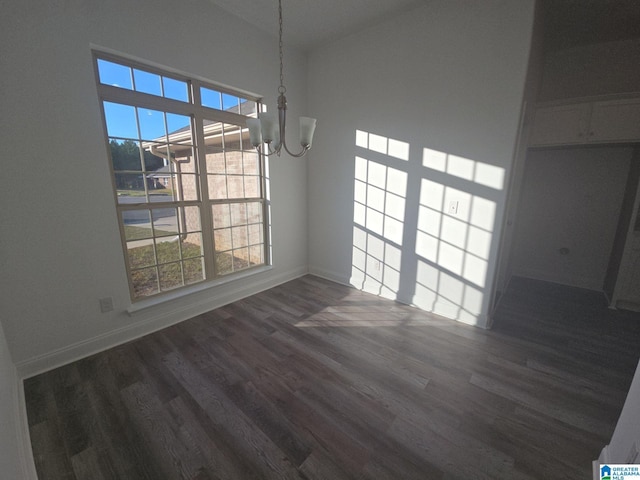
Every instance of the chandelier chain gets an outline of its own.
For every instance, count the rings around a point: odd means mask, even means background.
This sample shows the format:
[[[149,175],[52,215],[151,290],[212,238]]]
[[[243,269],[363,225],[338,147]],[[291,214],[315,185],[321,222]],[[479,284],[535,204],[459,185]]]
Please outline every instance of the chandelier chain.
[[[277,91],[281,94],[283,94],[287,91],[284,85],[283,66],[283,39],[282,41],[283,33],[283,29],[282,6],[282,2],[283,1],[279,0],[279,47],[280,69],[280,85]]]

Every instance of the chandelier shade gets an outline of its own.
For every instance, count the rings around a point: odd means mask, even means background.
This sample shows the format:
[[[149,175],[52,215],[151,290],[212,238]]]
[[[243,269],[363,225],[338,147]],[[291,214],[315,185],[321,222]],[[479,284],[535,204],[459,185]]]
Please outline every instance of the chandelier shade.
[[[282,35],[283,31],[282,0],[278,0],[279,12],[279,45],[280,67],[280,85],[278,89],[278,115],[264,113],[260,113],[258,118],[247,119],[251,145],[258,151],[267,156],[275,154],[279,156],[283,148],[290,155],[301,158],[311,147],[317,119],[308,117],[299,117],[299,139],[302,150],[296,153],[291,152],[286,143],[286,119],[287,101],[285,95],[286,89],[284,85],[283,66],[283,44]]]

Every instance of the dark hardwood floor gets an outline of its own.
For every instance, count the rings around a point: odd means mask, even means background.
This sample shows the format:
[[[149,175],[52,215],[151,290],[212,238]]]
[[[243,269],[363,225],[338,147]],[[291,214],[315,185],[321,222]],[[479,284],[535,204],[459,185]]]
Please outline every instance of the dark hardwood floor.
[[[516,278],[502,301],[491,332],[469,327],[309,275],[143,338],[26,380],[24,384],[33,452],[40,479],[150,479],[328,479],[583,479],[591,477],[591,463],[610,440],[640,354],[640,315],[609,311],[600,296],[591,292]]]

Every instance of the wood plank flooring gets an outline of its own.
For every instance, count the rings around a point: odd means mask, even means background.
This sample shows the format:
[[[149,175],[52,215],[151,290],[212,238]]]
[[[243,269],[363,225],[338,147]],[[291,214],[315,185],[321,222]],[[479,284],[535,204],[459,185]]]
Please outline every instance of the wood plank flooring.
[[[33,453],[40,480],[290,479],[579,479],[590,478],[590,463],[610,439],[640,354],[640,315],[609,311],[599,294],[516,278],[502,301],[492,331],[469,327],[309,275],[143,338],[26,380],[24,384]]]

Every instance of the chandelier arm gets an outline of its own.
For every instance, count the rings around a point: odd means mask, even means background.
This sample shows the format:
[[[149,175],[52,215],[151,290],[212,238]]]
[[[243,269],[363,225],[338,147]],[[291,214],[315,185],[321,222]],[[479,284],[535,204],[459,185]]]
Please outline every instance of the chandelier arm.
[[[254,147],[257,152],[262,155],[267,157],[275,155],[280,155],[281,147],[275,148],[277,149],[272,149],[270,144],[266,144],[267,146],[266,152],[262,145],[265,145],[263,144],[260,145]]]
[[[301,157],[309,150],[310,146],[304,146],[302,151],[298,153],[294,153],[290,151],[286,143],[286,119],[287,103],[286,98],[282,92],[278,99],[279,122],[280,136],[280,146],[278,150],[283,147],[286,152],[290,155],[297,158]]]
[[[282,0],[278,0],[279,32],[279,61],[280,84],[278,88],[278,102],[277,106],[278,110],[279,143],[272,149],[271,142],[267,143],[265,148],[263,143],[254,146],[258,153],[265,156],[280,155],[283,148],[290,156],[298,158],[304,156],[311,147],[311,142],[315,125],[315,119],[306,119],[313,120],[313,125],[308,133],[309,125],[305,125],[305,129],[304,141],[301,136],[302,151],[298,153],[294,153],[290,151],[286,143],[286,115],[287,105],[285,96],[286,88],[284,85],[283,46],[283,25]],[[257,125],[257,138],[260,138],[260,127]],[[309,144],[302,144],[308,140]]]
[[[310,148],[309,146],[304,146],[302,151],[296,154],[291,152],[288,148],[286,144],[286,143],[283,142],[282,144],[285,150],[290,156],[298,158],[304,156],[306,153]]]

